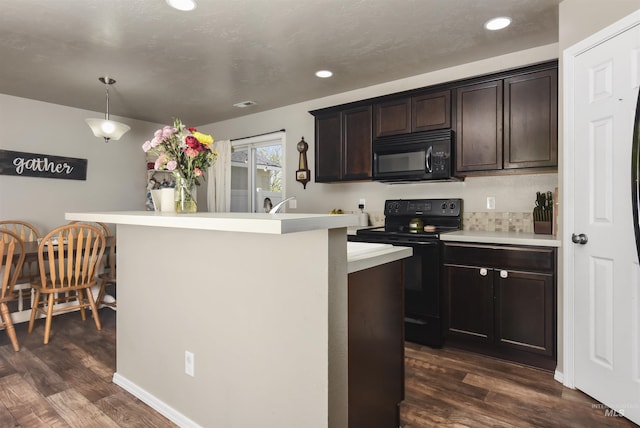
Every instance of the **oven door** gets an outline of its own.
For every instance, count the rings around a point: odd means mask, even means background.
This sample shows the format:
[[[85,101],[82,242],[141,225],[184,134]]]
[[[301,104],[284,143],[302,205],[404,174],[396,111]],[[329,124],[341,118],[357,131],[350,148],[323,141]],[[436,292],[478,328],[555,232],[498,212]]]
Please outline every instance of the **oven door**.
[[[440,278],[440,248],[439,241],[434,240],[417,244],[410,245],[413,249],[413,256],[404,260],[405,324],[405,340],[435,347],[441,347],[443,343],[443,338],[441,318],[442,306],[442,296]],[[397,245],[410,246],[407,244],[393,243]]]

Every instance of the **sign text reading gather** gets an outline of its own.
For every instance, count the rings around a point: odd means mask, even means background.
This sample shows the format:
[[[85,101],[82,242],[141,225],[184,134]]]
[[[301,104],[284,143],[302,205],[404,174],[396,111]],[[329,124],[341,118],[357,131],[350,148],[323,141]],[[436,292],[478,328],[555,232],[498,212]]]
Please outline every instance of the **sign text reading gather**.
[[[4,150],[0,150],[0,175],[29,176],[34,177],[55,178],[81,180],[86,180],[87,159],[82,159],[56,156]]]

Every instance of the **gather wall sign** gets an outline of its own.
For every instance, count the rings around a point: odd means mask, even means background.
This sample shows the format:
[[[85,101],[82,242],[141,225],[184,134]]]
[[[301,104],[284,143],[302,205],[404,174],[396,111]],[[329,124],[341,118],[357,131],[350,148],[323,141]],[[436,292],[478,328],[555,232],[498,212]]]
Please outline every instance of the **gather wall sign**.
[[[81,180],[86,180],[87,163],[87,159],[83,159],[31,153],[4,150],[0,150],[0,175],[23,176],[46,178]]]

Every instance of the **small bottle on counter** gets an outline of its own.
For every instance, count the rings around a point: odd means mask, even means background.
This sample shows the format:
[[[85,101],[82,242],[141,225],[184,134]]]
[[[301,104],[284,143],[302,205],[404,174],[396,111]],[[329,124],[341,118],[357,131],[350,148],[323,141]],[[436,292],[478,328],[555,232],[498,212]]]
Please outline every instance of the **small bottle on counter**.
[[[359,226],[368,226],[369,224],[369,215],[363,211],[364,207],[364,205],[363,204],[359,204],[359,209],[360,207],[361,212],[359,215]]]

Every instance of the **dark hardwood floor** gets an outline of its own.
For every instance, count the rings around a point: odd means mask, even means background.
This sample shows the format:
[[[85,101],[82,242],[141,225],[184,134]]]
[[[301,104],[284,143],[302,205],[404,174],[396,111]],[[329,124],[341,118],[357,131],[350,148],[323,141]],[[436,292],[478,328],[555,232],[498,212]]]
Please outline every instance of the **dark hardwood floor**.
[[[49,345],[43,345],[44,320],[38,320],[32,334],[27,333],[27,322],[15,326],[21,347],[20,352],[14,352],[4,331],[0,331],[0,427],[79,427],[172,427],[176,426],[142,402],[111,382],[115,367],[115,312],[108,308],[100,309],[102,331],[97,331],[89,313],[85,322],[81,320],[79,312],[57,315],[52,322],[52,330]]]
[[[405,399],[401,407],[402,428],[443,427],[578,427],[635,427],[636,425],[623,418],[605,415],[605,407],[579,391],[566,388],[553,379],[552,373],[475,354],[453,348],[434,349],[407,342],[405,349]]]
[[[33,333],[28,335],[26,323],[16,326],[22,350],[14,352],[5,333],[0,330],[0,427],[176,427],[171,422],[111,382],[115,366],[115,312],[105,307],[100,312],[103,329],[99,333],[90,318],[83,323],[78,312],[54,317],[49,345],[42,345],[44,321],[39,320]],[[405,400],[401,407],[402,426],[406,428],[443,427],[627,427],[636,426],[625,419],[605,415],[604,408],[583,393],[565,388],[554,380],[550,373],[448,348],[437,350],[409,343],[406,347],[406,379]],[[283,421],[282,428],[290,428]]]

